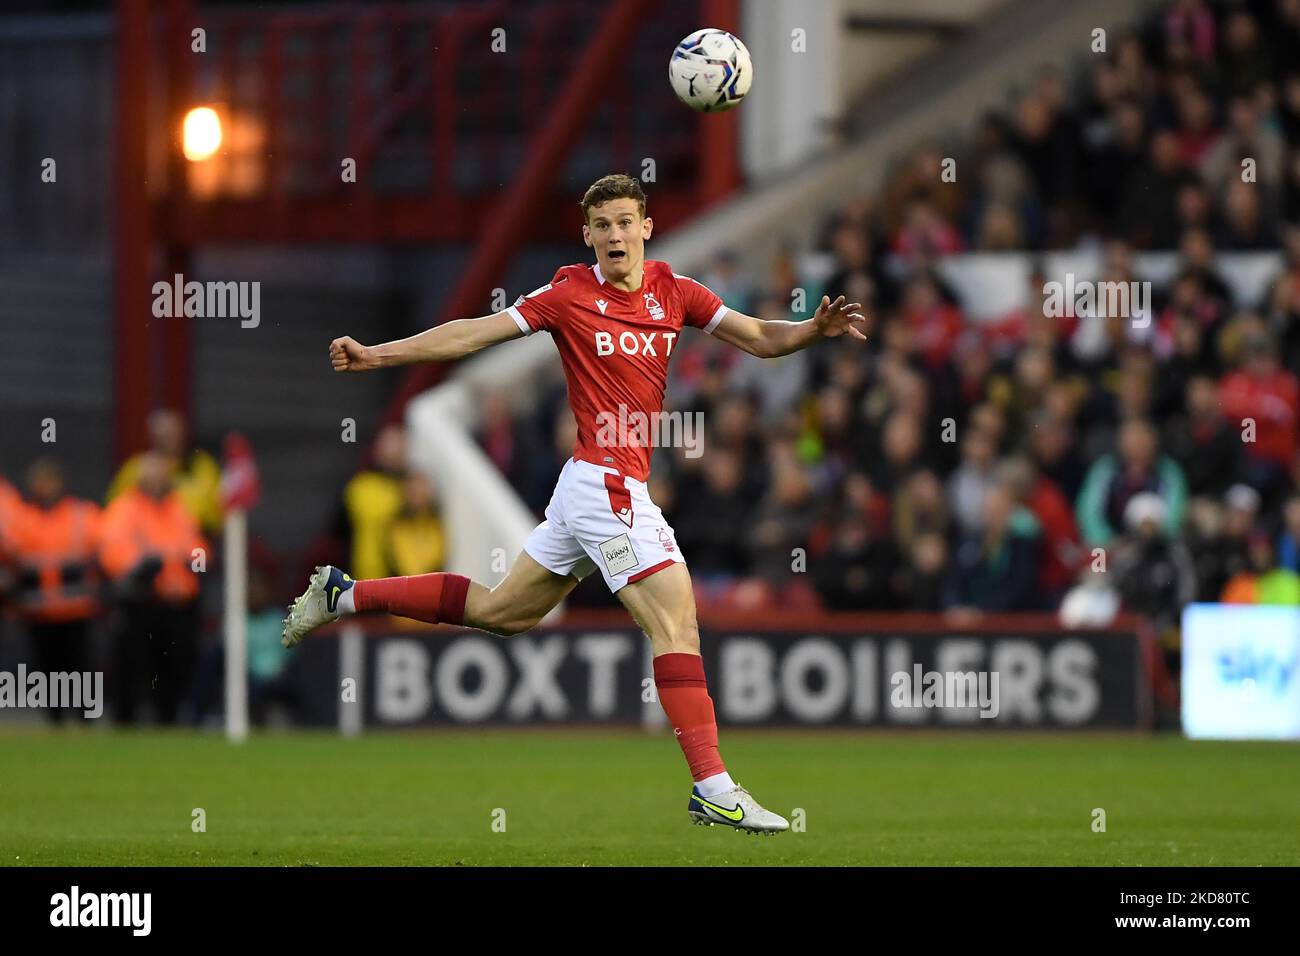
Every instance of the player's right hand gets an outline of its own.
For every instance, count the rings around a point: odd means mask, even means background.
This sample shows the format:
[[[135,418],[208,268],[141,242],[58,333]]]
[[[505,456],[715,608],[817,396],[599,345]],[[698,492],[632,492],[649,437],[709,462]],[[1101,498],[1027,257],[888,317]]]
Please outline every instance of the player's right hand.
[[[330,359],[334,372],[353,372],[369,370],[379,366],[369,347],[365,346],[348,336],[343,336],[332,341],[329,348]]]

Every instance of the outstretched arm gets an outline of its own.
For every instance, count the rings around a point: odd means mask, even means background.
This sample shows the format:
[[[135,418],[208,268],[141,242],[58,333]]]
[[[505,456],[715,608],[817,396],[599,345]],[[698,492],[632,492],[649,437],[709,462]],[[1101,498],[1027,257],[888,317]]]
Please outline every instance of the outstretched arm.
[[[508,312],[499,312],[488,316],[450,321],[407,338],[373,346],[366,346],[347,336],[332,340],[329,349],[332,366],[337,372],[353,372],[423,362],[446,362],[455,360],[501,342],[520,337],[524,334]]]
[[[821,338],[830,338],[847,334],[865,342],[866,336],[858,325],[865,322],[859,303],[846,303],[842,294],[833,303],[827,295],[823,297],[812,319],[802,321],[764,320],[729,309],[712,333],[717,337],[758,357],[767,358],[785,355],[805,348]]]

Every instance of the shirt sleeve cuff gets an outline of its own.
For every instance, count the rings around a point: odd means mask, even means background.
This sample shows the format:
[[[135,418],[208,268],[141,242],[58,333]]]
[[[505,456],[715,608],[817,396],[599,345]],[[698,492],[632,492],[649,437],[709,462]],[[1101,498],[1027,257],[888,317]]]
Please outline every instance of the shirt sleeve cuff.
[[[511,305],[506,310],[511,316],[521,331],[526,335],[531,335],[535,330],[529,326],[526,320],[520,311],[516,306]]]
[[[728,311],[728,306],[722,303],[712,317],[709,323],[704,327],[703,331],[711,335],[714,330]]]

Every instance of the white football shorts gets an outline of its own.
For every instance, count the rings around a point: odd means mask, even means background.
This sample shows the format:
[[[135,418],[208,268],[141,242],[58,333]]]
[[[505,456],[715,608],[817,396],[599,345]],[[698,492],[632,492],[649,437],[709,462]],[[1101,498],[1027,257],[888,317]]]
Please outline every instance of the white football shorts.
[[[671,528],[649,496],[646,484],[614,469],[571,458],[562,469],[542,523],[533,530],[523,548],[537,562],[554,573],[584,578],[598,567],[612,593],[675,563],[685,563]]]

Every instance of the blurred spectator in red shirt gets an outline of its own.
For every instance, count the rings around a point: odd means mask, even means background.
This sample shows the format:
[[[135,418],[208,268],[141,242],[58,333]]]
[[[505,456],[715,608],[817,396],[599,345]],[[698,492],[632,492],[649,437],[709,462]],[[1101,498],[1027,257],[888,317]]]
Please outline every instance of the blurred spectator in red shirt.
[[[1166,13],[1164,22],[1166,58],[1176,62],[1191,60],[1207,63],[1214,60],[1216,46],[1216,24],[1213,14],[1205,0],[1175,0]]]
[[[1265,334],[1251,333],[1244,344],[1242,366],[1223,378],[1219,393],[1223,414],[1232,426],[1242,430],[1247,450],[1249,483],[1269,496],[1283,484],[1297,451],[1297,413],[1300,409],[1300,385],[1295,376],[1281,368],[1273,341]],[[1254,440],[1250,442],[1250,422],[1254,423]]]
[[[942,218],[931,203],[923,199],[915,199],[907,206],[903,224],[894,236],[892,244],[893,251],[903,258],[911,260],[938,255],[947,255],[962,251],[963,243],[959,232],[952,223]]]
[[[935,283],[929,275],[921,274],[912,279],[904,290],[901,315],[912,331],[914,348],[932,369],[938,369],[947,362],[962,331],[962,320],[960,310],[942,299]]]

